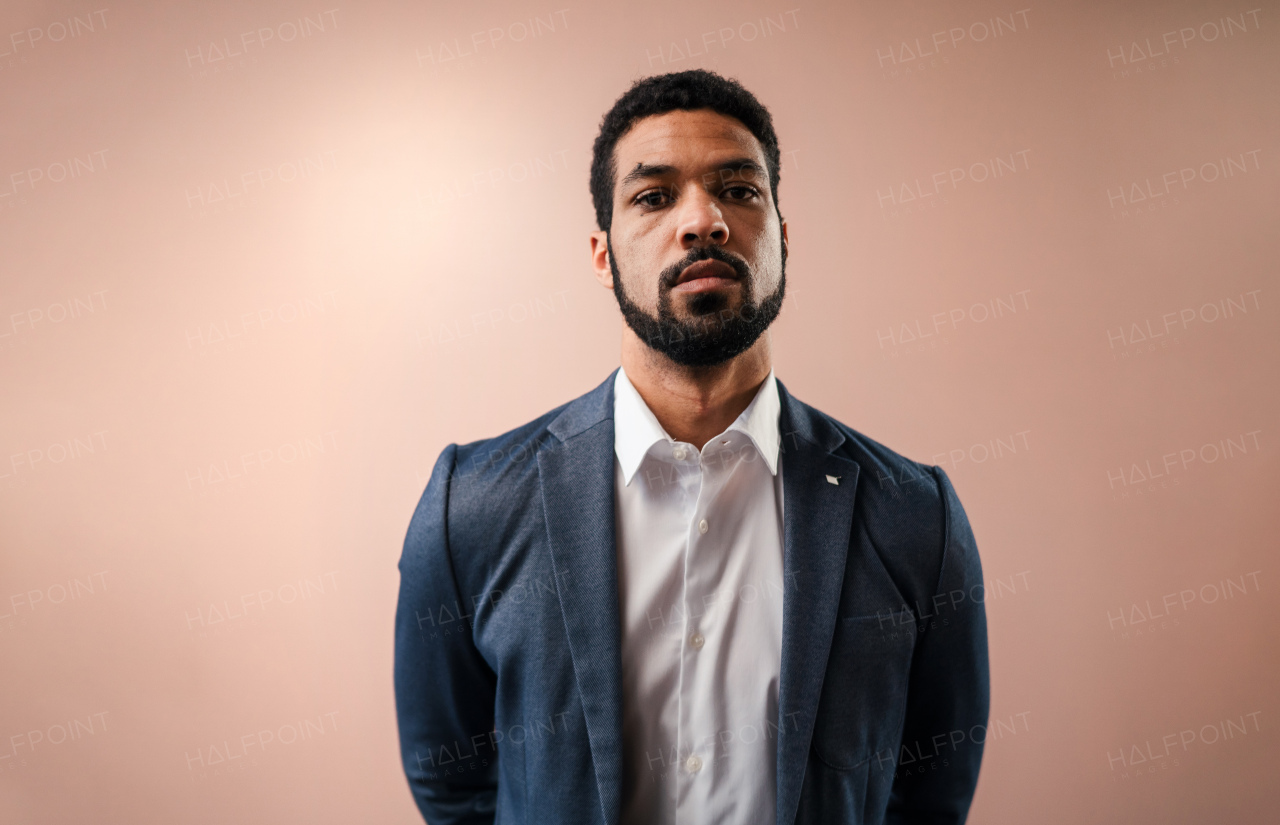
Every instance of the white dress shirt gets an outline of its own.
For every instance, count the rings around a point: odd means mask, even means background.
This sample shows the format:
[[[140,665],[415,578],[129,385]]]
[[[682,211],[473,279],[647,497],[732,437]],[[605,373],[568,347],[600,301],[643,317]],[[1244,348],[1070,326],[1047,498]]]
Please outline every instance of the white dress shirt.
[[[783,499],[780,466],[780,399],[772,370],[750,405],[726,430],[699,449],[671,439],[620,368],[615,381],[615,497],[621,632],[623,775],[622,825],[691,825],[773,823],[775,819],[778,707],[783,601]]]

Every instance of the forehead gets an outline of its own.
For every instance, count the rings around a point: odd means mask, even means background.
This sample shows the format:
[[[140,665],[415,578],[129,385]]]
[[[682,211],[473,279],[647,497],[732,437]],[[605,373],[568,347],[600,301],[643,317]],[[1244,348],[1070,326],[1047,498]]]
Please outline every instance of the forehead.
[[[762,146],[752,133],[737,119],[706,109],[690,111],[679,110],[646,117],[638,121],[624,134],[615,147],[615,164],[619,173],[623,174],[638,163],[649,165],[668,165],[692,171],[701,165],[711,165],[728,157],[750,157],[765,167],[765,159]]]

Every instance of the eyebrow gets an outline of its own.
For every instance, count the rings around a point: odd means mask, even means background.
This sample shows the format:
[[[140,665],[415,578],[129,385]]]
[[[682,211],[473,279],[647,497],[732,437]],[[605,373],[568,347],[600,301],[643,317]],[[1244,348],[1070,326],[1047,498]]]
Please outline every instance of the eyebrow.
[[[677,171],[675,167],[668,165],[650,165],[638,162],[634,168],[620,181],[620,186],[624,187],[643,179],[663,176],[671,173]]]
[[[736,172],[748,171],[767,179],[767,171],[752,159],[748,158],[737,158],[725,162],[719,165],[714,171],[719,172],[727,171]]]
[[[619,187],[625,187],[641,180],[668,175],[678,171],[676,167],[663,164],[651,165],[638,162],[635,166],[619,183]],[[733,172],[737,173],[748,171],[767,180],[767,171],[751,158],[742,157],[724,161],[706,174],[713,174],[723,172]]]

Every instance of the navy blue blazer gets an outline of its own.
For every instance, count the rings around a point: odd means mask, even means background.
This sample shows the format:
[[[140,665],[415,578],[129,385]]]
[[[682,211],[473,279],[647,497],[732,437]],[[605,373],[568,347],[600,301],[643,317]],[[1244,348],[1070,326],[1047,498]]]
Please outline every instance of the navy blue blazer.
[[[622,794],[620,633],[615,550],[613,376],[593,391],[503,436],[443,450],[411,522],[399,566],[401,581],[395,631],[395,687],[403,764],[418,806],[431,825],[491,823],[618,824]],[[945,472],[903,457],[795,399],[779,383],[783,458],[785,590],[777,747],[776,823],[962,823],[977,783],[989,703],[987,641],[980,559],[965,513]]]

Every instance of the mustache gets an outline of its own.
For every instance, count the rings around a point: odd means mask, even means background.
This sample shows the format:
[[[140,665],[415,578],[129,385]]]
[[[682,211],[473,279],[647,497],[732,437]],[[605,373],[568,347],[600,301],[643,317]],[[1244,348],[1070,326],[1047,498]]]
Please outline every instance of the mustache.
[[[679,261],[664,269],[661,273],[659,279],[660,289],[668,290],[674,287],[680,275],[686,268],[694,263],[705,260],[715,260],[731,266],[740,280],[750,283],[751,269],[744,260],[718,246],[704,246],[690,249],[687,255]]]

